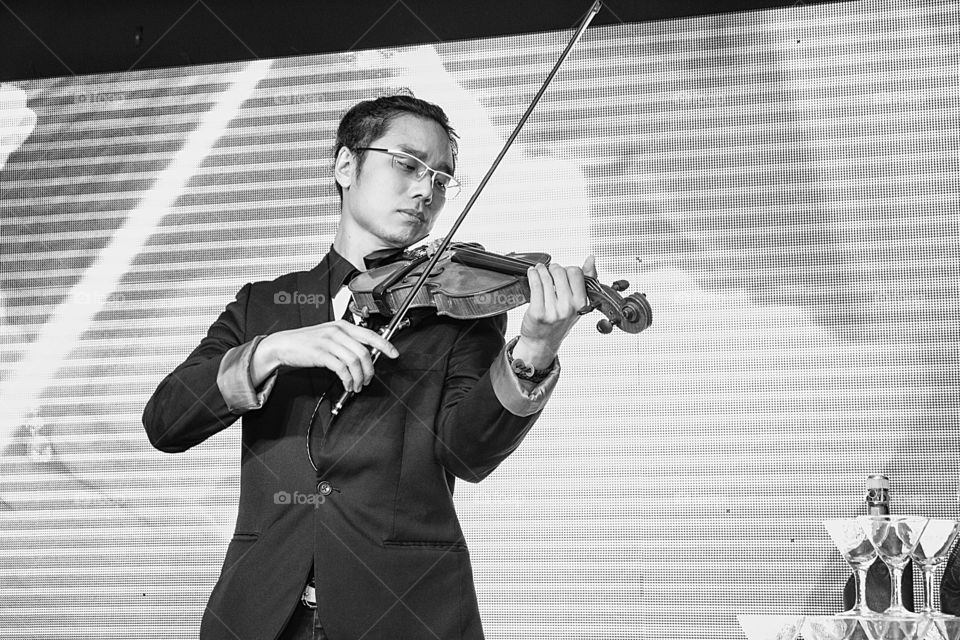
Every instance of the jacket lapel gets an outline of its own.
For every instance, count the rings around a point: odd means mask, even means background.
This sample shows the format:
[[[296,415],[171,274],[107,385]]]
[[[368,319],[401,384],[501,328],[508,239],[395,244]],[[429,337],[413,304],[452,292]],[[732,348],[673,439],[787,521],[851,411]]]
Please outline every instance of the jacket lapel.
[[[301,326],[310,326],[331,320],[331,301],[327,299],[329,294],[329,277],[330,257],[328,252],[317,266],[309,271],[297,273],[297,298],[301,322]]]
[[[332,305],[329,296],[330,255],[328,252],[318,265],[309,271],[297,273],[297,298],[299,310],[301,327],[307,327],[327,322],[332,320]],[[319,397],[325,392],[329,384],[317,370],[310,370],[309,378],[314,392]]]

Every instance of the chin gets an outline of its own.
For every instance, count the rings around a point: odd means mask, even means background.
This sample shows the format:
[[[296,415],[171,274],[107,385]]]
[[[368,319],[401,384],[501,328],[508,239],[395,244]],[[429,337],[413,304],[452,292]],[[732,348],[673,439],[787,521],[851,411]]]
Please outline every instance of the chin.
[[[386,244],[395,248],[406,248],[414,244],[426,236],[426,233],[421,233],[399,232],[385,235],[381,238]]]
[[[424,225],[420,225],[416,227],[410,226],[389,235],[389,240],[397,246],[407,247],[412,245],[427,237],[429,234],[430,228]]]

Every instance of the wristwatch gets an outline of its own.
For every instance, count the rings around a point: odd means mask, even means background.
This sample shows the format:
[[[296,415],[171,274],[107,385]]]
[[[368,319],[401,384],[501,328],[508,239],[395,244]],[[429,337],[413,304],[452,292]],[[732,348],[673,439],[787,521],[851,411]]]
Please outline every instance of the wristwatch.
[[[547,369],[537,369],[532,365],[528,364],[519,358],[515,358],[513,354],[514,347],[520,338],[516,337],[510,342],[507,349],[506,354],[510,367],[513,372],[519,379],[528,381],[537,384],[543,382],[554,370],[556,366],[556,357],[551,363]]]

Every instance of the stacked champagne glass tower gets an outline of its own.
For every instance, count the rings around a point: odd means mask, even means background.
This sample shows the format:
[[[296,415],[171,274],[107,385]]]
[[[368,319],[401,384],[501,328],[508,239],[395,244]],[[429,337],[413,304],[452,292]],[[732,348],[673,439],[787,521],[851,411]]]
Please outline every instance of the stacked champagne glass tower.
[[[947,561],[952,546],[960,532],[960,524],[957,520],[911,516],[889,515],[889,480],[883,476],[871,476],[868,480],[868,501],[871,515],[850,518],[825,520],[824,526],[839,551],[854,571],[857,593],[856,603],[847,611],[831,616],[740,616],[741,626],[750,640],[793,640],[799,636],[806,640],[960,640],[960,618],[937,611],[933,606],[935,570]],[[890,606],[883,612],[875,612],[867,606],[867,573],[870,566],[877,561],[883,561],[890,570]],[[923,605],[918,612],[909,611],[904,605],[902,592],[903,573],[911,559],[920,566],[923,577]]]

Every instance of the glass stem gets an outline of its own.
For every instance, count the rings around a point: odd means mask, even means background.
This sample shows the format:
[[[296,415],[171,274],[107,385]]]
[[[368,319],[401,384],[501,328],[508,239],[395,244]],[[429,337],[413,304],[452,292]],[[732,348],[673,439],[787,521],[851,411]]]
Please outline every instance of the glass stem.
[[[903,610],[904,608],[902,600],[902,588],[901,590],[902,580],[903,568],[891,567],[891,593],[890,608],[898,612]]]
[[[932,598],[933,594],[934,574],[934,565],[921,565],[923,577],[924,593],[924,603],[920,613],[933,613],[934,611]]]
[[[854,611],[862,613],[867,611],[868,607],[866,597],[866,590],[868,569],[864,567],[856,568],[856,579],[857,599]]]

